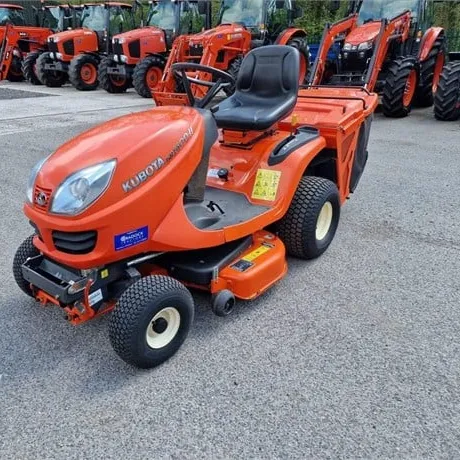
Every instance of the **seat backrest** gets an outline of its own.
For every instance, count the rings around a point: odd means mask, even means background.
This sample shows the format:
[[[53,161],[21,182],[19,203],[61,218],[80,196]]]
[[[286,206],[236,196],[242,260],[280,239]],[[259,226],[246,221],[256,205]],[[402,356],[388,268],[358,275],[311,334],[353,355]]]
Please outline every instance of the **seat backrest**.
[[[299,88],[299,51],[291,46],[270,45],[254,49],[246,55],[243,61],[237,78],[235,97],[249,95],[256,98],[272,98],[296,96]]]

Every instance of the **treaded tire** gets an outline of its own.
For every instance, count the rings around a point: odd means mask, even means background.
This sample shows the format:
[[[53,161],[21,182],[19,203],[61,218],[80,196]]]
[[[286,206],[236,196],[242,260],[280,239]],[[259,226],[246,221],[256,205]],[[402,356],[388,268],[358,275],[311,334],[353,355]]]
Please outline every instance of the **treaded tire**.
[[[151,98],[152,96],[151,92],[152,90],[147,83],[147,74],[149,70],[153,67],[157,67],[163,72],[165,65],[165,61],[162,57],[158,56],[148,56],[137,63],[134,69],[133,74],[133,85],[137,93],[141,96],[145,98]]]
[[[16,283],[21,290],[28,296],[33,297],[33,294],[30,288],[29,282],[26,281],[23,277],[21,268],[28,258],[33,257],[39,255],[39,251],[38,251],[33,244],[34,235],[31,235],[23,241],[16,251],[13,261],[13,273]]]
[[[6,79],[11,82],[19,82],[24,81],[24,77],[22,73],[22,60],[17,56],[13,56],[13,57],[8,74],[7,73]]]
[[[338,226],[340,215],[340,201],[337,186],[332,182],[323,178],[310,176],[302,177],[287,213],[278,223],[276,227],[279,236],[284,243],[288,254],[301,259],[315,259],[325,252],[333,240]],[[327,232],[321,240],[316,239],[318,218],[324,206],[328,201],[332,207],[332,218]]]
[[[108,67],[112,65],[114,61],[109,57],[104,57],[99,64],[98,69],[98,78],[101,88],[112,94],[123,93],[131,86],[131,79],[125,77],[124,81],[121,80],[118,85],[115,83],[113,78],[108,74]]]
[[[37,60],[42,53],[41,51],[35,51],[28,54],[25,58],[22,63],[22,72],[25,79],[27,81],[31,84],[36,85],[42,85],[42,84],[38,77],[36,73],[36,68]]]
[[[192,296],[186,287],[176,280],[166,276],[155,275],[143,278],[132,285],[122,294],[110,318],[109,335],[112,346],[117,354],[127,363],[142,368],[151,368],[159,365],[174,355],[183,343],[188,333],[194,318],[194,304]],[[152,319],[166,308],[175,309],[180,315],[179,326],[174,336],[166,345],[159,348],[151,348],[147,341],[147,332],[151,326]]]
[[[99,82],[97,78],[97,71],[99,63],[99,59],[94,56],[90,54],[81,54],[76,56],[71,60],[68,73],[69,73],[69,79],[71,83],[77,90],[82,91],[89,91],[96,90],[98,86]],[[82,75],[82,70],[85,65],[89,65],[94,67],[96,72],[96,76],[93,82],[87,82],[83,80]]]
[[[416,92],[414,100],[414,105],[421,107],[428,107],[432,106],[434,101],[433,84],[435,69],[438,56],[441,52],[445,56],[445,46],[443,38],[438,38],[434,43],[430,51],[426,60],[420,63],[420,80]]]
[[[44,52],[38,57],[37,62],[36,68],[37,72],[37,76],[40,82],[48,87],[54,88],[63,86],[66,82],[68,77],[65,72],[51,71],[46,70],[45,67],[46,64],[53,61],[50,57],[50,52]]]
[[[243,59],[243,57],[237,57],[231,62],[227,71],[235,80],[235,82],[236,82],[241,66]],[[228,97],[232,95],[235,91],[235,86],[237,85],[230,85],[228,86],[223,88],[223,90]]]
[[[404,98],[406,86],[410,74],[414,69],[417,70],[417,60],[413,57],[399,57],[393,61],[388,70],[387,76],[382,95],[382,108],[385,116],[393,118],[400,118],[405,117],[411,112],[413,99],[410,103],[406,104],[404,102]]]
[[[288,41],[286,45],[291,46],[297,49],[305,61],[305,68],[304,75],[299,75],[299,83],[303,85],[306,81],[307,83],[309,67],[310,59],[310,53],[306,38],[301,37],[297,37]]]
[[[446,64],[443,70],[435,97],[434,106],[434,113],[437,120],[444,121],[454,121],[460,118],[460,62],[454,62],[456,61]]]

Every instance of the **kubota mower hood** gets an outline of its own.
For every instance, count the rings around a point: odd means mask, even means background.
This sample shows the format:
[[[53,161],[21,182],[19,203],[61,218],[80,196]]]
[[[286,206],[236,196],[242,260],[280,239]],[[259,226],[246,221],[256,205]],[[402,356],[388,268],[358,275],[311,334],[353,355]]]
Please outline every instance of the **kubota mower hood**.
[[[381,21],[374,21],[360,26],[350,32],[346,39],[345,43],[353,46],[357,46],[365,42],[374,41],[378,34],[381,28]]]
[[[80,28],[78,29],[63,31],[52,35],[48,38],[52,38],[53,41],[65,41],[70,39],[74,39],[79,37],[95,35],[95,32],[91,30],[87,29]]]

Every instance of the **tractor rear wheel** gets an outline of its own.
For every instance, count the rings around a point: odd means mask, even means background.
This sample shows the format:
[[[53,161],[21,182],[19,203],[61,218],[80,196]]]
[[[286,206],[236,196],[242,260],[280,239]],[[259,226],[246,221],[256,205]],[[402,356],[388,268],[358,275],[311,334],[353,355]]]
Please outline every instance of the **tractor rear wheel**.
[[[434,102],[434,111],[436,119],[443,121],[454,121],[460,118],[460,62],[450,62],[445,66],[441,75]]]
[[[77,90],[84,91],[89,91],[97,89],[99,83],[98,80],[98,71],[99,59],[93,55],[89,54],[80,54],[71,60],[69,68],[69,79],[71,83]]]
[[[384,115],[388,117],[397,118],[401,118],[407,116],[411,111],[416,88],[417,84],[418,72],[416,60],[414,57],[401,57],[394,60],[389,67],[387,77],[384,85],[382,97],[382,106]]]
[[[34,85],[40,85],[42,84],[37,75],[37,61],[39,57],[42,53],[41,51],[35,51],[28,54],[25,58],[22,64],[22,72],[25,79],[30,83]]]
[[[188,333],[194,318],[194,303],[191,295],[187,288],[178,281],[170,277],[155,275],[142,278],[129,287],[121,296],[111,316],[109,326],[109,335],[112,346],[117,354],[127,363],[142,368],[151,368],[159,365],[174,355],[183,343]]]
[[[237,57],[232,61],[227,70],[227,74],[228,73],[234,78],[235,82],[236,82],[243,58],[244,57]],[[223,90],[227,96],[228,97],[232,95],[235,91],[235,85],[231,85],[224,87]]]
[[[308,74],[310,55],[308,44],[306,39],[301,37],[297,37],[292,39],[287,42],[287,45],[295,48],[299,51],[300,55],[300,63],[299,80],[299,84],[305,84]]]
[[[9,71],[6,77],[7,80],[11,82],[20,82],[24,80],[24,78],[21,67],[22,67],[22,59],[17,56],[13,56]]]
[[[16,283],[21,290],[28,296],[33,297],[33,295],[29,282],[24,279],[22,272],[22,266],[26,261],[29,258],[39,255],[39,252],[33,244],[34,235],[31,235],[23,241],[17,250],[13,260],[13,275]]]
[[[63,72],[57,71],[51,71],[46,69],[45,65],[54,61],[50,57],[50,52],[44,52],[38,57],[36,65],[37,76],[41,83],[49,87],[60,87],[66,83],[67,79],[67,74]]]
[[[144,98],[152,98],[152,92],[158,85],[160,83],[165,65],[165,60],[159,56],[148,56],[136,64],[133,73],[133,85],[137,93]]]
[[[110,93],[121,93],[125,92],[131,85],[131,79],[125,77],[113,75],[108,74],[108,67],[112,66],[114,62],[110,57],[104,57],[101,61],[98,68],[98,77],[100,86],[105,90]]]
[[[288,254],[301,259],[315,259],[325,252],[333,240],[338,226],[340,215],[340,201],[337,186],[331,181],[320,177],[304,176],[301,180],[287,213],[275,227],[279,236],[284,243]]]
[[[434,99],[434,95],[436,92],[440,77],[445,61],[445,46],[443,38],[438,38],[433,45],[426,60],[420,63],[420,79],[415,96],[414,104],[420,107],[429,107],[433,105]]]

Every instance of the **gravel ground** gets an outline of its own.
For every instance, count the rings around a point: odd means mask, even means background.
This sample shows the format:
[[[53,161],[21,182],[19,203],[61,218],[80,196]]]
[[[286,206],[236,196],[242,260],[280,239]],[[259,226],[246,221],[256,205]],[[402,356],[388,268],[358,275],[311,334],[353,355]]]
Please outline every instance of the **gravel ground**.
[[[11,263],[17,245],[32,232],[21,212],[26,178],[33,163],[67,139],[98,122],[151,105],[132,94],[116,99],[99,91],[89,96],[80,94],[81,106],[72,88],[55,91],[63,97],[42,99],[40,107],[24,101],[22,109],[9,116],[10,101],[0,101],[1,136],[3,159],[1,170],[2,210],[0,268],[4,286],[0,294],[0,457],[5,459],[98,458],[361,458],[460,458],[459,332],[460,268],[460,182],[460,125],[435,122],[430,110],[415,111],[407,120],[389,120],[378,114],[371,132],[369,163],[359,187],[344,208],[337,236],[329,251],[311,264],[291,259],[288,277],[255,302],[241,303],[233,316],[223,320],[211,314],[207,296],[197,296],[197,317],[189,338],[174,358],[154,371],[138,371],[122,363],[111,350],[107,335],[107,317],[76,329],[66,323],[57,309],[39,307],[19,291],[12,278]],[[53,114],[43,116],[40,111],[48,104]]]
[[[49,97],[54,95],[52,94],[41,93],[29,91],[19,90],[8,88],[0,87],[0,100],[8,100],[28,98],[41,97]]]

